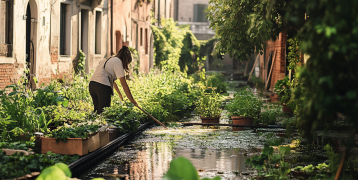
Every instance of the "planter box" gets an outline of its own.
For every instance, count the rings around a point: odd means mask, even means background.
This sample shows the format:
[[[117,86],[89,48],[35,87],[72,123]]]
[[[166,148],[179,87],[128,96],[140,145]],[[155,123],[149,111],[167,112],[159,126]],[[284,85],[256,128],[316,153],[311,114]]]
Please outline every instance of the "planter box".
[[[100,147],[101,147],[99,132],[97,132],[93,134],[88,137],[88,152],[92,152],[99,148]]]
[[[68,138],[66,142],[61,141],[60,139],[58,143],[55,138],[48,138],[44,137],[42,138],[41,147],[41,153],[46,153],[50,151],[57,154],[72,155],[77,154],[81,156],[88,154],[88,139],[76,138]]]
[[[202,121],[202,123],[220,123],[220,116],[218,117],[201,117]]]
[[[2,149],[3,153],[4,151],[6,155],[9,156],[10,156],[16,153],[24,153],[24,155],[27,155],[25,156],[32,154],[34,154],[34,152],[29,152],[22,150],[7,149]]]
[[[109,139],[109,132],[110,131],[106,130],[102,132],[100,130],[99,134],[100,142],[100,147],[101,147],[108,144],[110,142]]]
[[[110,128],[108,132],[109,132],[109,142],[110,142],[119,137],[122,135],[119,128]]]

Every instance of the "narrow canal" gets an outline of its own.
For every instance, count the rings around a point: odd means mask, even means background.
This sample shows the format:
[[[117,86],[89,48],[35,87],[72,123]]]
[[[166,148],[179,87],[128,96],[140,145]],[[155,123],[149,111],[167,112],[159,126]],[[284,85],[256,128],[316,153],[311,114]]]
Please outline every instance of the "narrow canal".
[[[260,129],[259,132],[251,129],[240,131],[232,131],[231,127],[203,127],[199,126],[183,127],[172,125],[172,129],[166,130],[158,126],[150,128],[128,143],[98,165],[82,175],[81,179],[88,179],[100,177],[108,180],[129,179],[133,179],[154,180],[161,179],[169,168],[171,161],[177,157],[182,156],[190,160],[198,171],[201,177],[211,177],[220,176],[224,179],[247,179],[253,176],[256,172],[252,169],[248,169],[245,165],[245,159],[259,153],[263,147],[263,143],[269,139],[277,139],[281,135],[282,129]],[[200,122],[199,117],[195,116],[182,121],[189,122]],[[229,120],[224,111],[220,123],[228,123]]]

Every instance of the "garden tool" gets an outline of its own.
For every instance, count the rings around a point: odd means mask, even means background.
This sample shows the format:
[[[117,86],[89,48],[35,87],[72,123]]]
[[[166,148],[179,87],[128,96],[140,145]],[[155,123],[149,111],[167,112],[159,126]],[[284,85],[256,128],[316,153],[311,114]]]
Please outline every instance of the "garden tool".
[[[149,116],[155,121],[166,129],[168,129],[168,128],[155,118],[150,114],[138,106],[135,106],[138,108],[143,112]]]

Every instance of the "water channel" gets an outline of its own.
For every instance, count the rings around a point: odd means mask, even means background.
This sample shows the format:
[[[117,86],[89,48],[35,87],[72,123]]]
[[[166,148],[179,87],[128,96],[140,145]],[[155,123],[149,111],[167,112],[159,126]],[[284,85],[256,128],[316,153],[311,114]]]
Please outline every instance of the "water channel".
[[[128,143],[98,165],[82,175],[81,179],[90,179],[99,177],[110,180],[128,179],[135,180],[160,180],[169,168],[171,161],[177,157],[182,156],[190,160],[199,172],[200,177],[211,177],[220,176],[224,179],[248,179],[254,175],[255,171],[245,166],[245,159],[259,153],[263,146],[263,142],[269,139],[276,139],[281,135],[282,129],[260,129],[260,133],[256,133],[257,131],[250,129],[242,131],[232,131],[231,127],[203,127],[199,126],[170,128],[168,131],[160,127],[156,126],[147,130],[137,137]],[[197,116],[185,119],[186,122],[201,122]],[[221,123],[229,123],[224,111],[221,121]]]

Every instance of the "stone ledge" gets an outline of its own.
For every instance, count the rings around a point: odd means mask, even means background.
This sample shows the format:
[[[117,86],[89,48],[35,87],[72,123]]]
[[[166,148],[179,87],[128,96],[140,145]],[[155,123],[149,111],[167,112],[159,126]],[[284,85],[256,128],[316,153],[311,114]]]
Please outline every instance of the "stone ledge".
[[[59,62],[63,62],[72,61],[71,57],[69,56],[60,56],[58,60]]]
[[[0,57],[0,64],[13,64],[14,62],[14,58],[12,57]]]

